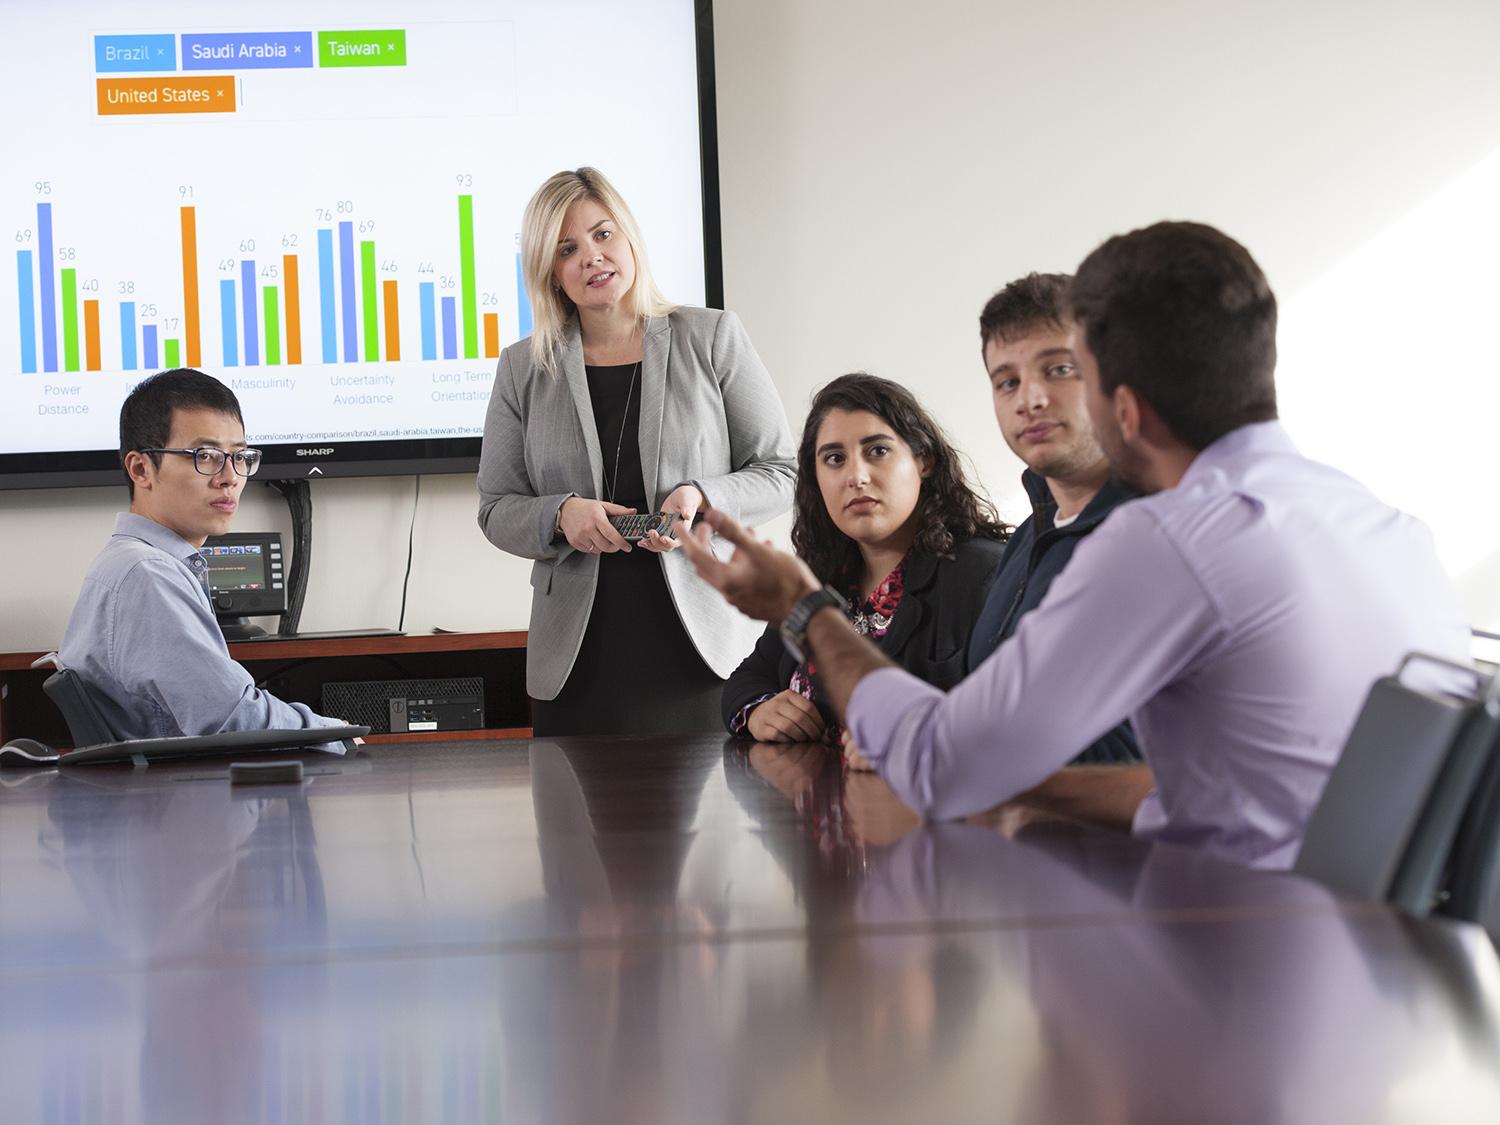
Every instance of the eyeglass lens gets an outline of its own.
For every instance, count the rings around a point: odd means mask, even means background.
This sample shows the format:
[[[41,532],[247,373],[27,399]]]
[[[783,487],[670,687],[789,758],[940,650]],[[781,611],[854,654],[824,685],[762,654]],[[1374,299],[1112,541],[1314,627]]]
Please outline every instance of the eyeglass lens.
[[[194,450],[194,465],[201,474],[213,476],[221,472],[227,456],[230,461],[236,474],[242,476],[253,475],[258,468],[262,453],[257,450],[240,450],[230,454],[223,450],[210,447],[202,447]]]

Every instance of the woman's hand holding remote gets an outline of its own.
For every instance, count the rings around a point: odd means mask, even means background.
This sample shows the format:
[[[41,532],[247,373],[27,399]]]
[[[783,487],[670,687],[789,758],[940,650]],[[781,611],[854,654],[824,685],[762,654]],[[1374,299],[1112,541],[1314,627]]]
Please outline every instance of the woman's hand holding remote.
[[[563,536],[574,549],[586,553],[598,553],[631,552],[631,546],[609,522],[609,516],[633,514],[636,509],[608,502],[578,497],[570,497],[561,506],[559,523]]]
[[[690,529],[697,513],[704,505],[705,499],[701,491],[693,484],[684,484],[673,490],[662,503],[661,512],[677,514],[681,519],[677,527]],[[675,535],[663,536],[654,530],[639,541],[641,547],[656,553],[667,553],[678,549],[680,545]]]

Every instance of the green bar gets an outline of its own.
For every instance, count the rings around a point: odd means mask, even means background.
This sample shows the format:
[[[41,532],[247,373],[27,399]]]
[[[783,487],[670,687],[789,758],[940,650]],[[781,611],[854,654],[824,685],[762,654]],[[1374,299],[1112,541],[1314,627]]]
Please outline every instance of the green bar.
[[[64,370],[70,372],[79,371],[78,296],[76,276],[76,269],[62,269],[61,274],[61,285],[63,301],[64,361]]]
[[[464,356],[471,359],[478,358],[478,327],[472,195],[459,195],[459,207],[462,302],[463,310]]]
[[[265,286],[263,290],[263,314],[265,329],[265,344],[264,361],[266,365],[280,365],[280,335],[277,298],[278,294],[278,286]]]
[[[406,32],[400,29],[381,30],[320,31],[318,35],[319,49],[319,66],[324,67],[378,67],[406,65]]]
[[[365,343],[365,361],[374,362],[379,361],[379,325],[375,257],[375,246],[373,241],[361,241],[362,301]]]
[[[174,369],[180,367],[180,358],[179,339],[171,338],[164,341],[165,369]]]

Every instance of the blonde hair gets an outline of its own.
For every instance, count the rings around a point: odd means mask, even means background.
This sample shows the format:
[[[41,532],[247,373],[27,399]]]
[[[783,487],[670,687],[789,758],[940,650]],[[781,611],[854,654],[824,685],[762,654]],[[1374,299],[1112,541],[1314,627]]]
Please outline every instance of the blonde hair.
[[[543,183],[526,206],[522,223],[521,248],[524,280],[533,312],[532,362],[550,374],[556,374],[555,349],[577,307],[555,284],[553,272],[558,241],[568,208],[582,200],[591,200],[606,210],[628,242],[635,258],[635,280],[625,299],[638,320],[666,315],[678,307],[663,296],[652,278],[641,233],[625,200],[600,171],[589,167],[555,173]]]

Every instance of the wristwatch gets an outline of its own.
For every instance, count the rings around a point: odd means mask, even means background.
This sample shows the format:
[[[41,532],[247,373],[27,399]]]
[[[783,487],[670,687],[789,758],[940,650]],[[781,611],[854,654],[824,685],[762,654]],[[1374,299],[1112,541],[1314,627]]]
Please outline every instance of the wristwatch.
[[[806,663],[806,636],[810,621],[817,612],[828,607],[834,607],[847,615],[848,603],[838,592],[829,586],[825,586],[804,596],[797,602],[780,625],[780,636],[787,650],[799,664]]]

